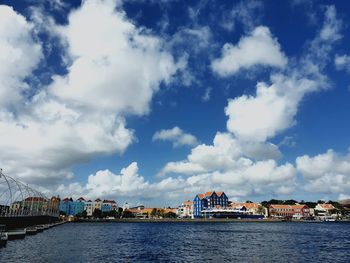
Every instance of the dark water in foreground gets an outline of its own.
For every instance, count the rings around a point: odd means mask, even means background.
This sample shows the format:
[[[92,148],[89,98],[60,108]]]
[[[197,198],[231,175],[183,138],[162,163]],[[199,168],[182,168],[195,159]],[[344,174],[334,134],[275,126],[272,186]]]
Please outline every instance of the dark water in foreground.
[[[228,223],[221,223],[83,223],[67,224],[47,230],[34,236],[28,236],[23,240],[8,242],[7,247],[0,249],[0,262],[159,262],[299,262],[350,262],[350,223]]]

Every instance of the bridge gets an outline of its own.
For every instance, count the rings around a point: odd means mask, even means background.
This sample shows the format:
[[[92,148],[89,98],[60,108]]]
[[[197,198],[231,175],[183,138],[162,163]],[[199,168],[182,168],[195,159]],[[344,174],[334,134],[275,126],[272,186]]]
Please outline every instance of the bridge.
[[[47,198],[44,194],[17,180],[10,176],[4,174],[0,168],[0,224],[5,225],[7,229],[21,228],[35,225],[48,224],[57,221],[59,217],[59,207],[60,201],[59,197],[55,197]]]

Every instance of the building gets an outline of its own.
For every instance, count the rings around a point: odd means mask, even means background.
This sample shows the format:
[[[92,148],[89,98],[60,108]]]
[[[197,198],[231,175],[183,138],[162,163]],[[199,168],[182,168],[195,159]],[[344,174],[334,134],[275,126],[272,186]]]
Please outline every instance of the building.
[[[193,214],[193,202],[189,200],[187,201],[186,201],[179,206],[176,213],[177,213],[178,217],[183,218],[192,218]]]
[[[93,206],[93,211],[96,209],[98,209],[102,211],[102,200],[99,198],[98,198],[94,201]]]
[[[85,207],[85,199],[81,197],[75,201],[74,202],[72,198],[66,198],[62,200],[61,201],[59,207],[61,212],[65,213],[68,216],[75,216],[78,214],[83,212]]]
[[[84,210],[86,211],[87,215],[88,216],[92,216],[94,209],[94,203],[90,200],[89,200],[85,202]]]
[[[314,210],[315,210],[315,216],[316,216],[322,219],[329,217],[336,218],[341,215],[338,209],[331,204],[317,204]]]
[[[292,219],[299,219],[306,218],[310,217],[310,208],[306,205],[298,205],[300,204],[292,205],[287,205],[271,204],[269,207],[269,213],[270,217],[287,218]]]
[[[210,209],[215,207],[219,207],[224,208],[228,207],[228,199],[225,193],[223,192],[217,192],[213,191],[211,192],[207,192],[203,194],[197,194],[193,202],[193,217],[203,217],[202,212],[203,210]]]
[[[102,212],[109,212],[113,210],[116,211],[118,210],[118,206],[116,202],[113,200],[103,200],[101,208]]]
[[[229,207],[235,209],[243,207],[245,207],[247,212],[248,212],[253,215],[263,215],[267,217],[268,216],[268,212],[267,208],[263,207],[260,203],[246,202],[231,202],[229,205]]]

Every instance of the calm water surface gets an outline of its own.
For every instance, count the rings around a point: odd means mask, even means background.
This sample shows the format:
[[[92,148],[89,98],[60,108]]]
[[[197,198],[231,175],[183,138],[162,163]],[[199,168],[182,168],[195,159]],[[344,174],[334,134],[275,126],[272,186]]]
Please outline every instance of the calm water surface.
[[[221,223],[75,223],[62,225],[45,231],[34,236],[28,236],[23,240],[8,242],[6,247],[0,249],[0,262],[159,262],[298,262],[350,262],[350,223],[231,223],[223,222]]]

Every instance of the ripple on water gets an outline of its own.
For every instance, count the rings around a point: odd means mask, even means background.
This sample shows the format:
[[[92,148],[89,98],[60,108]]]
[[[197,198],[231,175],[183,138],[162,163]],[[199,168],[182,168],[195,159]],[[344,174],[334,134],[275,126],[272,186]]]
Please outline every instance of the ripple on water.
[[[350,262],[350,255],[348,251],[350,243],[350,224],[310,224],[288,223],[165,223],[96,223],[66,224],[33,236],[28,236],[23,240],[9,242],[7,247],[0,249],[0,262],[123,262],[231,262],[235,261],[244,262],[315,262],[319,261]]]

